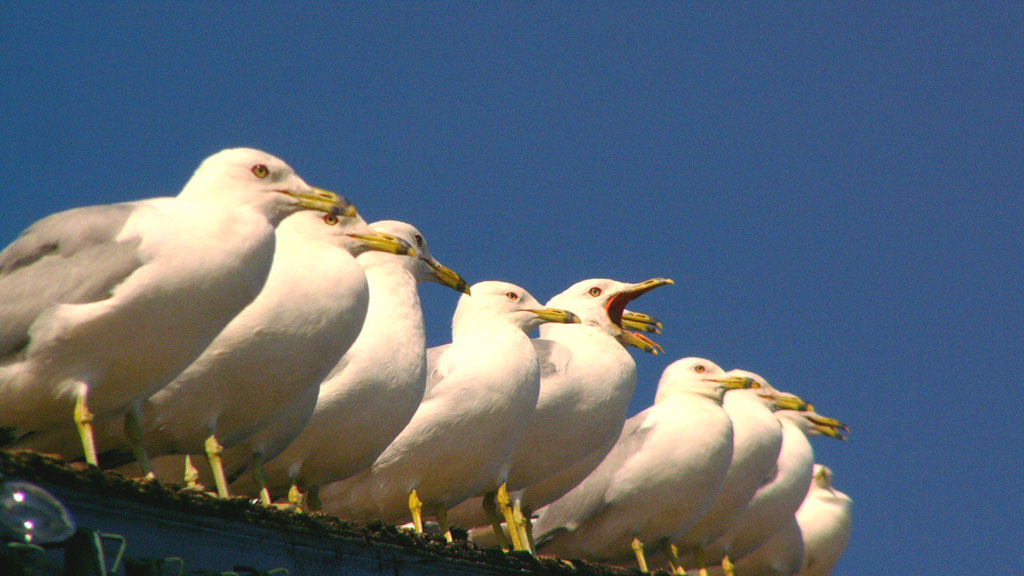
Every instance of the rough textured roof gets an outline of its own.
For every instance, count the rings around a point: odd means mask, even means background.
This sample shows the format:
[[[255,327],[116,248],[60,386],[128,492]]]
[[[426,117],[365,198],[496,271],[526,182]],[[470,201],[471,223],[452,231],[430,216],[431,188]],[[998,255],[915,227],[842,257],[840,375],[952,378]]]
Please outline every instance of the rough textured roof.
[[[619,576],[637,571],[574,560],[570,561],[483,549],[462,539],[448,545],[440,536],[420,536],[380,523],[365,524],[345,521],[323,513],[304,514],[287,509],[269,508],[241,497],[224,500],[174,486],[140,481],[78,463],[71,463],[36,453],[0,451],[0,470],[5,478],[28,480],[48,489],[70,509],[79,527],[119,534],[127,539],[126,558],[184,558],[187,570],[230,570],[237,566],[252,566],[263,572],[284,566],[292,576],[303,574],[558,574],[582,576]]]

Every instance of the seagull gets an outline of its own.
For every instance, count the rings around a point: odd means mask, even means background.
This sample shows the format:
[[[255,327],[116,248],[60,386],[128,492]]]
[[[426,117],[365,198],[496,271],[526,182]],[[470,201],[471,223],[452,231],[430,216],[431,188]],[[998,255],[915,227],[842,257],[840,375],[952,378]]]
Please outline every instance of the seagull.
[[[852,501],[850,497],[834,488],[832,471],[827,466],[815,464],[814,477],[808,493],[796,514],[796,518],[802,532],[804,553],[800,576],[831,576],[833,568],[849,542],[852,530]]]
[[[541,337],[532,340],[541,368],[540,396],[534,411],[509,459],[508,489],[514,506],[514,518],[520,533],[511,532],[513,547],[518,550],[529,549],[528,522],[533,510],[553,500],[535,501],[529,497],[529,486],[558,471],[573,465],[581,458],[616,438],[621,430],[636,387],[636,364],[625,348],[631,344],[656,355],[661,349],[649,339],[622,329],[624,307],[630,302],[655,288],[674,283],[669,278],[654,278],[634,285],[607,279],[589,279],[577,283],[547,302],[546,306],[570,310],[580,317],[581,324],[548,324],[541,327]],[[477,526],[493,520],[493,514],[485,514],[484,502],[475,497],[455,507],[449,514],[449,519],[460,525]],[[504,534],[497,526],[494,534]]]
[[[470,293],[465,280],[433,257],[421,232],[409,224],[395,221],[382,221],[369,225],[372,230],[401,239],[416,248],[416,257],[410,258],[379,252],[365,252],[355,259],[365,271],[370,297],[365,321],[357,339],[321,383],[312,418],[284,451],[265,465],[266,482],[272,499],[287,491],[292,504],[301,504],[301,490],[307,490],[314,510],[318,487],[347,477],[369,466],[409,422],[419,405],[424,393],[426,365],[426,341],[424,321],[417,289],[420,282],[436,282],[460,292]],[[251,475],[241,476],[232,487],[250,493]]]
[[[543,479],[529,485],[529,500],[536,509],[558,499],[577,485],[597,467],[615,444],[621,429],[621,425],[612,436],[606,439],[600,447],[577,459],[575,463],[560,470],[553,472]],[[625,310],[622,314],[622,328],[648,333],[660,334],[662,330],[662,323],[652,316],[646,314]],[[480,529],[470,529],[470,538],[480,546],[509,546],[504,536],[498,536],[492,525],[484,531]],[[641,334],[632,334],[632,345],[653,354],[661,351],[661,347]],[[492,541],[491,537],[497,537],[497,541]],[[532,541],[532,536],[527,537]]]
[[[840,421],[819,415],[811,405],[805,405],[803,409],[795,409],[784,404],[774,413],[782,425],[783,438],[773,475],[766,479],[729,530],[715,542],[704,549],[705,561],[710,564],[722,564],[727,567],[734,561],[754,551],[777,531],[794,515],[805,495],[813,473],[813,452],[808,437],[822,435],[845,441],[844,433],[849,428]],[[741,370],[730,372],[754,378],[755,374]]]
[[[627,420],[616,444],[596,469],[569,493],[540,511],[534,528],[539,552],[616,563],[625,562],[634,553],[641,571],[647,572],[644,546],[668,547],[678,535],[689,529],[712,504],[727,473],[732,454],[732,423],[722,407],[723,397],[729,390],[758,387],[757,383],[749,378],[728,375],[716,364],[702,358],[685,358],[674,362],[665,369],[659,383],[654,405]]]
[[[355,209],[339,195],[308,186],[284,161],[259,150],[241,148],[225,150],[205,159],[177,196],[71,209],[47,217],[31,226],[0,254],[0,406],[0,427],[12,428],[15,437],[69,426],[72,415],[87,463],[98,463],[92,423],[122,417],[139,459],[145,458],[139,443],[139,403],[167,383],[200,354],[223,327],[259,293],[268,274],[274,251],[274,228],[288,215],[308,209],[336,216],[355,216]]]
[[[527,334],[544,322],[579,322],[579,318],[565,310],[542,307],[529,293],[517,285],[488,280],[471,286],[472,296],[462,295],[453,317],[451,344],[428,351],[427,387],[424,398],[410,422],[367,471],[323,488],[321,494],[324,510],[344,517],[364,520],[378,518],[386,522],[404,521],[411,517],[417,532],[422,532],[422,512],[433,513],[447,538],[451,539],[446,517],[448,508],[472,496],[502,489],[509,473],[506,460],[536,404],[540,386],[540,372],[534,349]]]
[[[814,464],[814,472],[810,487],[795,515],[787,519],[775,534],[755,550],[737,561],[733,572],[738,575],[767,575],[830,576],[835,565],[849,541],[851,530],[851,498],[832,487],[832,471],[821,464]],[[721,573],[721,569],[713,571],[716,576]]]
[[[320,382],[359,335],[368,306],[369,294],[365,274],[352,255],[374,250],[405,258],[416,253],[409,244],[392,236],[372,231],[360,218],[339,219],[330,214],[320,218],[310,213],[298,213],[278,225],[276,250],[272,269],[262,292],[224,328],[203,354],[169,384],[143,403],[144,443],[150,453],[162,455],[206,452],[220,497],[229,497],[228,483],[220,457],[225,447],[235,446],[255,435],[275,419],[282,408],[315,394]]]
[[[760,385],[760,389],[742,390],[728,394],[722,404],[733,422],[733,454],[729,469],[721,490],[713,505],[696,524],[674,543],[679,552],[673,569],[678,571],[681,565],[703,568],[706,563],[702,550],[727,532],[732,526],[760,487],[764,479],[773,473],[782,444],[782,427],[774,412],[781,404],[798,409],[806,409],[807,404],[795,396],[779,393],[761,376],[750,372],[732,370],[729,375],[751,378]]]
[[[349,252],[381,250],[406,254],[415,252],[407,243],[383,234],[374,234],[360,218],[342,218],[305,211],[287,217],[278,227],[272,268],[260,294],[227,325],[199,358],[176,378],[142,403],[142,441],[147,455],[157,456],[155,464],[140,462],[143,473],[153,472],[159,479],[168,480],[186,469],[185,458],[159,458],[163,456],[206,451],[220,497],[228,497],[227,483],[219,458],[224,445],[234,445],[254,432],[283,405],[317,384],[359,331],[369,298],[362,270]],[[125,441],[118,427],[108,424],[95,431],[103,465],[112,465]],[[47,450],[40,437],[32,442],[35,449]],[[67,440],[48,438],[58,447]]]

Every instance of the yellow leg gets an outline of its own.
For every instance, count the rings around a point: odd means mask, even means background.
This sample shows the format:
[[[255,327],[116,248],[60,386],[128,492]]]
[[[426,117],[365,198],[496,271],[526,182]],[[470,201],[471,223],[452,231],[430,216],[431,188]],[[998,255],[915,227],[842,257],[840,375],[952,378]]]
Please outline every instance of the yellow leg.
[[[495,534],[500,547],[506,552],[512,549],[502,528],[501,517],[498,513],[496,503],[497,494],[493,492],[485,495],[482,502],[484,511]]]
[[[672,570],[673,574],[681,575],[685,575],[686,571],[682,565],[678,555],[678,547],[674,544],[669,544],[666,548],[670,566]]]
[[[263,463],[263,456],[262,452],[253,452],[253,470],[252,472],[254,480],[259,492],[261,503],[268,506],[272,505],[272,501],[267,483],[267,479]]]
[[[727,554],[723,558],[721,565],[725,576],[735,576],[735,566],[729,558]]]
[[[288,501],[291,506],[300,511],[305,507],[305,497],[298,487],[297,484],[293,483],[288,492]]]
[[[199,471],[192,463],[190,455],[185,455],[185,465],[184,478],[186,489],[190,490],[203,491],[206,489],[202,484],[198,483]]]
[[[435,515],[440,528],[447,542],[452,544],[453,538],[447,519],[447,514],[446,507],[442,504],[436,508]]]
[[[522,507],[522,501],[520,497],[514,500],[512,509],[514,525],[521,545],[523,546],[523,550],[533,553],[527,528],[530,523],[530,519],[523,514]]]
[[[496,498],[497,504],[503,515],[506,523],[513,548],[518,551],[524,549],[522,543],[519,538],[519,535],[513,513],[510,505],[511,501],[507,490],[507,486],[504,482],[498,489]]]
[[[132,405],[125,414],[124,429],[125,435],[131,446],[132,451],[141,468],[144,478],[152,481],[155,477],[149,456],[143,444],[143,436],[142,427],[140,422],[139,407]]]
[[[230,498],[228,484],[223,467],[221,456],[224,447],[220,444],[215,435],[211,435],[206,440],[204,446],[209,463],[214,476],[218,496],[222,498]]]
[[[84,392],[77,398],[74,413],[74,419],[76,423],[83,447],[85,459],[87,463],[94,466],[98,466],[98,461],[95,444],[92,425],[94,418],[93,414],[89,411],[86,402],[86,393]]]
[[[409,507],[412,517],[416,534],[423,534],[423,527],[422,512],[423,504],[418,495],[415,489],[410,492],[409,501]]]
[[[521,513],[525,521],[525,541],[528,546],[531,553],[536,554],[536,546],[533,534],[532,526],[533,512],[529,507],[521,507]]]
[[[634,537],[631,546],[635,554],[639,568],[642,573],[647,573],[649,572],[645,556],[643,543],[636,537]]]

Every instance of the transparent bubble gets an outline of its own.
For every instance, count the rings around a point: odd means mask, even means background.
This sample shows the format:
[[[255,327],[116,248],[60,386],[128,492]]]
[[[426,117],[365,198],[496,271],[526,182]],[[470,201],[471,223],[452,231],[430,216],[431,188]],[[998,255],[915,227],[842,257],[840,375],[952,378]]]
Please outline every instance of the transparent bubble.
[[[68,539],[75,531],[74,522],[68,510],[52,495],[44,489],[28,482],[13,480],[0,482],[0,541],[9,542],[20,542],[41,545],[61,542]]]

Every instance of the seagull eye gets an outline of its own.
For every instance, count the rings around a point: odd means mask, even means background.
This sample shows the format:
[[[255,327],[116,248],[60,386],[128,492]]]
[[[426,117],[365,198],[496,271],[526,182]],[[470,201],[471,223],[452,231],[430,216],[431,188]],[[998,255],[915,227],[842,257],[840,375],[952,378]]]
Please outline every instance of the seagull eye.
[[[326,214],[323,216],[323,220],[327,225],[332,226],[338,224],[339,220],[337,216],[333,214]]]
[[[420,234],[416,234],[414,237],[417,247],[422,247],[424,239],[423,238]]]
[[[519,295],[517,293],[513,292],[509,291],[511,292],[506,293],[506,297],[511,301],[516,301],[519,299]]]
[[[601,296],[602,292],[601,288],[597,287],[591,287],[588,292],[592,297],[596,297]]]
[[[707,369],[704,365],[700,364],[699,364],[694,367],[695,372],[700,373],[705,373]]]
[[[267,177],[269,173],[269,170],[266,165],[262,164],[259,164],[252,166],[251,171],[257,178],[262,179]]]

